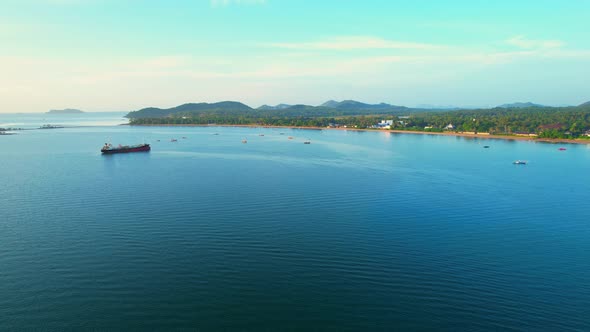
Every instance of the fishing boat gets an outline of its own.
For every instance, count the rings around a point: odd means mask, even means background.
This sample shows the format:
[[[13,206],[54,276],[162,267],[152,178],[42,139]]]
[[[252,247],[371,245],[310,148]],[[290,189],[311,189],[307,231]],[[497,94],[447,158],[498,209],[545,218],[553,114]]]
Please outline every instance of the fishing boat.
[[[64,126],[57,125],[45,124],[38,128],[41,129],[57,129],[64,128]]]
[[[104,154],[126,153],[135,152],[146,152],[151,150],[150,146],[149,144],[125,145],[118,145],[117,147],[113,147],[110,143],[105,143],[105,145],[101,148],[101,152]]]
[[[526,165],[527,163],[527,161],[521,160],[517,160],[513,162],[513,164],[518,165]]]
[[[178,140],[173,138],[172,140],[171,138],[171,142],[177,142]]]
[[[566,149],[567,148],[561,147],[557,150],[562,151],[568,150]]]

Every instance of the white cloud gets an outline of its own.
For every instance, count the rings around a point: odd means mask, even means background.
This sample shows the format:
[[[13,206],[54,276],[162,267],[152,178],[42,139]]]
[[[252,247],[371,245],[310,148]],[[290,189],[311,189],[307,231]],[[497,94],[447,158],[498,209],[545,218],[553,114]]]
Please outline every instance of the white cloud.
[[[156,68],[174,68],[179,67],[186,64],[190,59],[189,57],[185,56],[177,56],[173,55],[171,56],[163,56],[151,57],[144,60],[139,61],[139,64],[147,67]]]
[[[210,0],[210,3],[212,7],[225,7],[231,5],[261,5],[266,3],[266,0]]]
[[[506,40],[507,43],[514,46],[524,49],[548,49],[559,48],[564,46],[564,42],[557,40],[538,40],[528,39],[523,35],[518,35]]]
[[[267,46],[279,48],[299,50],[356,50],[379,49],[435,49],[440,48],[443,46],[432,44],[420,43],[399,41],[389,40],[377,37],[367,36],[344,36],[320,41],[292,43],[275,43],[267,44]]]
[[[511,38],[524,46],[508,49],[505,44],[471,45],[465,47],[394,41],[376,37],[341,37],[328,40],[297,43],[264,44],[267,52],[251,52],[260,48],[260,44],[250,44],[248,52],[232,52],[200,54],[182,53],[156,56],[86,57],[69,58],[37,56],[0,56],[0,110],[44,111],[50,105],[83,105],[90,103],[97,109],[113,109],[179,101],[222,99],[244,99],[256,103],[269,101],[265,98],[276,98],[274,90],[279,89],[312,95],[337,91],[356,91],[351,87],[367,87],[366,93],[376,95],[404,89],[411,92],[410,87],[442,85],[477,78],[486,79],[507,68],[518,68],[523,65],[553,62],[560,64],[576,61],[587,64],[590,60],[590,50],[556,47],[564,43],[532,42],[521,36]],[[337,52],[342,50],[368,50],[365,52]]]
[[[54,5],[82,5],[98,3],[106,0],[41,0],[40,2],[45,4]]]

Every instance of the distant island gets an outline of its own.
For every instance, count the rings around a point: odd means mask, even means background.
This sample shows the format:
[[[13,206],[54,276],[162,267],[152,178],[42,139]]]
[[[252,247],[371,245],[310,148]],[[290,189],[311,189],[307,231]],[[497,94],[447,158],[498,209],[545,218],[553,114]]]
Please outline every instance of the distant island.
[[[256,109],[235,101],[227,101],[215,103],[191,103],[165,109],[152,107],[130,112],[125,116],[130,119],[130,125],[245,125],[327,128],[350,128],[368,130],[377,129],[398,131],[471,135],[484,136],[517,136],[536,139],[584,140],[590,142],[590,102],[584,103],[578,106],[552,107],[529,102],[506,104],[491,108],[473,109],[450,109],[412,108],[384,103],[369,104],[351,100],[337,101],[331,100],[317,106],[300,104],[296,105],[282,104],[274,106],[264,105]]]
[[[84,112],[78,109],[71,109],[67,108],[69,109],[55,110],[51,110],[45,113],[50,114],[77,114],[84,113]]]

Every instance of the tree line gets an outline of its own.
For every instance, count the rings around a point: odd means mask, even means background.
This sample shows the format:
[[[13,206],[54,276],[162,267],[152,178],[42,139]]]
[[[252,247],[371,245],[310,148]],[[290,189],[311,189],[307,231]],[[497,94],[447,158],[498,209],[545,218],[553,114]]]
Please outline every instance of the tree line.
[[[392,129],[401,130],[428,131],[443,131],[450,123],[453,127],[453,131],[464,132],[484,132],[500,135],[525,134],[535,134],[545,138],[570,138],[583,137],[586,132],[590,130],[590,107],[533,107],[529,108],[501,108],[408,113],[395,112],[365,115],[344,115],[336,116],[319,112],[303,112],[303,115],[291,111],[280,114],[259,112],[187,112],[159,118],[131,118],[130,125],[205,125],[209,124],[311,127],[345,126],[364,129],[371,128],[381,120],[394,120]]]

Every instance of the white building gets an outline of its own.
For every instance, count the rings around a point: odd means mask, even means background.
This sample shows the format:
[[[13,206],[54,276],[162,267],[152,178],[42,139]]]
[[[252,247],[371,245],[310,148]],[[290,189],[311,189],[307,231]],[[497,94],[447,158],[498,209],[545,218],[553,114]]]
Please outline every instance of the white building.
[[[393,124],[394,121],[392,120],[382,120],[374,126],[372,127],[375,128],[386,129],[390,129]]]

